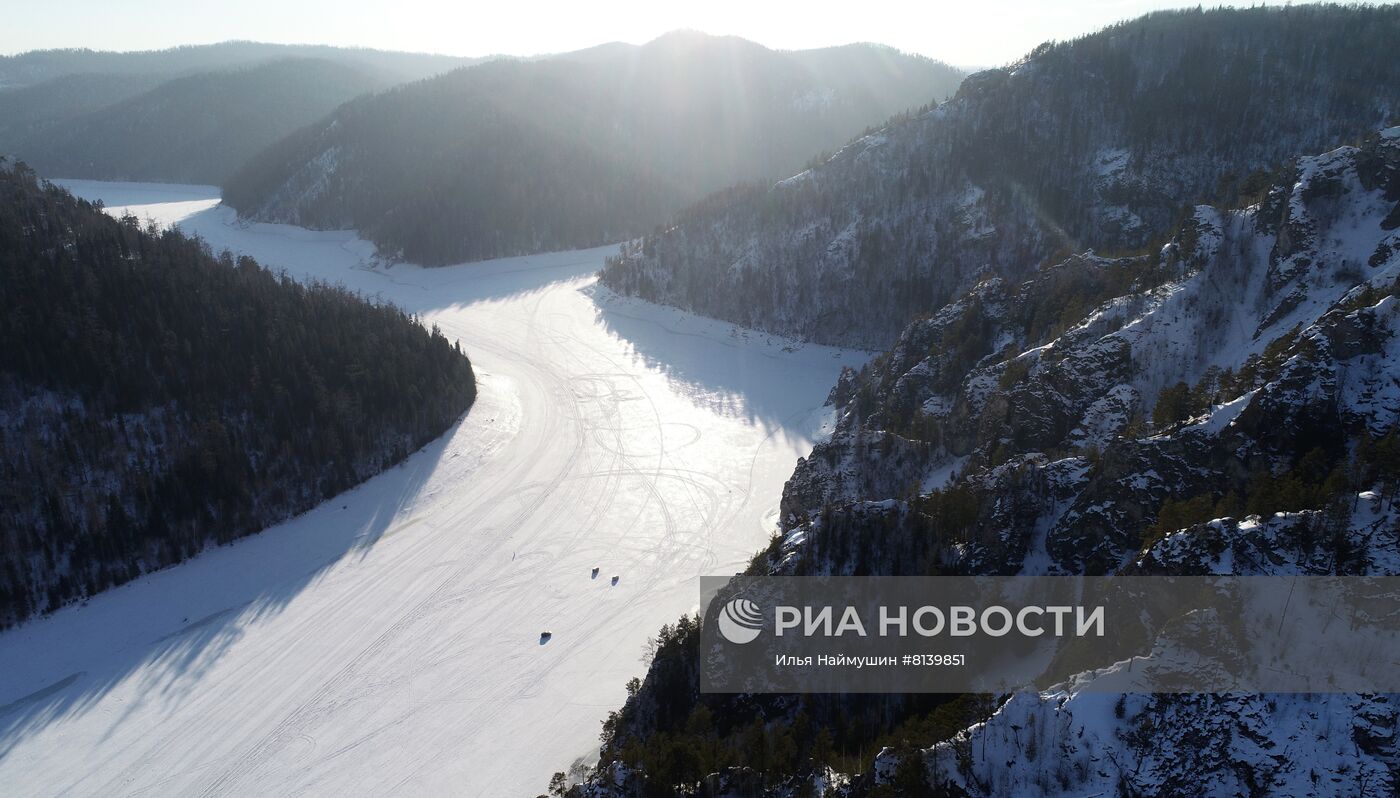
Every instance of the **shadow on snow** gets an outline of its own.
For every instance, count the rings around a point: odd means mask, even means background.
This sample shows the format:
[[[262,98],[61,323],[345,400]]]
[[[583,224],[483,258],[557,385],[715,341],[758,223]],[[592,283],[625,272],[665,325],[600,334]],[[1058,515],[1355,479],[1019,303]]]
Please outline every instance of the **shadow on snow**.
[[[144,702],[179,697],[197,684],[197,677],[239,641],[247,627],[281,610],[334,566],[364,556],[380,539],[394,530],[394,520],[415,500],[466,416],[447,432],[394,467],[304,513],[255,534],[206,551],[184,563],[166,568],[0,634],[0,760],[29,734],[87,709],[127,678],[140,678],[136,701],[111,719],[109,733]],[[38,661],[84,660],[89,670],[45,673],[29,652],[43,652]],[[149,629],[145,643],[131,640]],[[83,656],[98,650],[102,657]]]

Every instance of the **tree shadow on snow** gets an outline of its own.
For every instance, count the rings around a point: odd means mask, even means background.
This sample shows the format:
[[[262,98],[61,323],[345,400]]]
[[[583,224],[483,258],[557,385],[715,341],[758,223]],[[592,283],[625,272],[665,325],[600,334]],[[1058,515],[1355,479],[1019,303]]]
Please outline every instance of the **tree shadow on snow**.
[[[110,717],[108,736],[134,711],[148,703],[178,700],[201,685],[199,677],[241,640],[247,628],[281,612],[299,594],[336,566],[353,565],[384,537],[412,524],[405,516],[466,419],[464,415],[447,432],[394,467],[296,517],[261,532],[209,550],[181,564],[158,571],[0,634],[0,760],[29,736],[54,723],[86,712],[116,686],[136,678],[135,701]]]
[[[701,407],[721,415],[744,419],[767,430],[799,437],[809,435],[812,416],[826,398],[839,374],[840,364],[853,359],[828,347],[791,345],[787,341],[756,331],[733,328],[728,338],[713,331],[728,326],[693,316],[690,321],[713,328],[706,333],[678,330],[662,319],[683,316],[679,310],[637,302],[640,312],[633,316],[627,306],[599,300],[608,293],[594,284],[584,291],[594,296],[597,319],[608,332],[623,341],[646,368],[662,372],[673,390]]]

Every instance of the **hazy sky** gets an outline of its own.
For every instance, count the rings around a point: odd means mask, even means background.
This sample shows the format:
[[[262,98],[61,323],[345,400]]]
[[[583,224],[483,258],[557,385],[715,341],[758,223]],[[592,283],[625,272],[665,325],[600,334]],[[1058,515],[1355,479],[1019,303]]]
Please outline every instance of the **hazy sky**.
[[[879,42],[960,65],[994,65],[1013,60],[1044,40],[1069,38],[1154,9],[1179,7],[1195,3],[1146,0],[962,0],[958,2],[847,0],[838,3],[755,0],[700,0],[677,2],[494,0],[488,2],[305,0],[3,0],[0,53],[59,47],[130,50],[234,39],[361,46],[465,55],[546,53],[576,49],[608,41],[643,42],[669,30],[683,28],[741,36],[775,48],[794,49],[862,41]]]

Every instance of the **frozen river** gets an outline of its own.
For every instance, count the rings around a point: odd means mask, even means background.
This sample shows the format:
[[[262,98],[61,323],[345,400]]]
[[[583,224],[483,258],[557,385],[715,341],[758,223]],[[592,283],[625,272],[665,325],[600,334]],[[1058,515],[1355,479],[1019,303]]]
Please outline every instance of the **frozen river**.
[[[797,344],[600,292],[593,276],[611,249],[549,254],[437,269],[374,266],[373,248],[350,233],[323,233],[276,225],[240,225],[209,187],[65,182],[76,194],[202,235],[216,250],[227,248],[304,279],[334,281],[399,304],[461,342],[479,372],[480,400],[458,425],[399,467],[289,522],[0,635],[0,782],[6,795],[358,795],[387,793],[522,796],[543,792],[550,773],[595,755],[601,720],[623,702],[625,681],[644,672],[645,643],[660,625],[697,608],[697,575],[734,573],[768,540],[784,480],[825,421],[821,406],[842,365],[860,363],[866,354]]]

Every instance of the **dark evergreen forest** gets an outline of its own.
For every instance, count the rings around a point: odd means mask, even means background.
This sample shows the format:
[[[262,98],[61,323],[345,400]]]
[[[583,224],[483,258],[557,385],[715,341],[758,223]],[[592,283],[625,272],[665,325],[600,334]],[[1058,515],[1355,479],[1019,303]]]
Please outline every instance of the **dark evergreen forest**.
[[[300,284],[245,257],[213,254],[205,243],[174,230],[142,229],[134,218],[112,219],[97,207],[37,179],[28,166],[0,164],[0,460],[0,628],[121,583],[288,518],[396,463],[449,428],[474,401],[476,389],[471,365],[459,347],[394,306],[372,303],[337,286]]]

